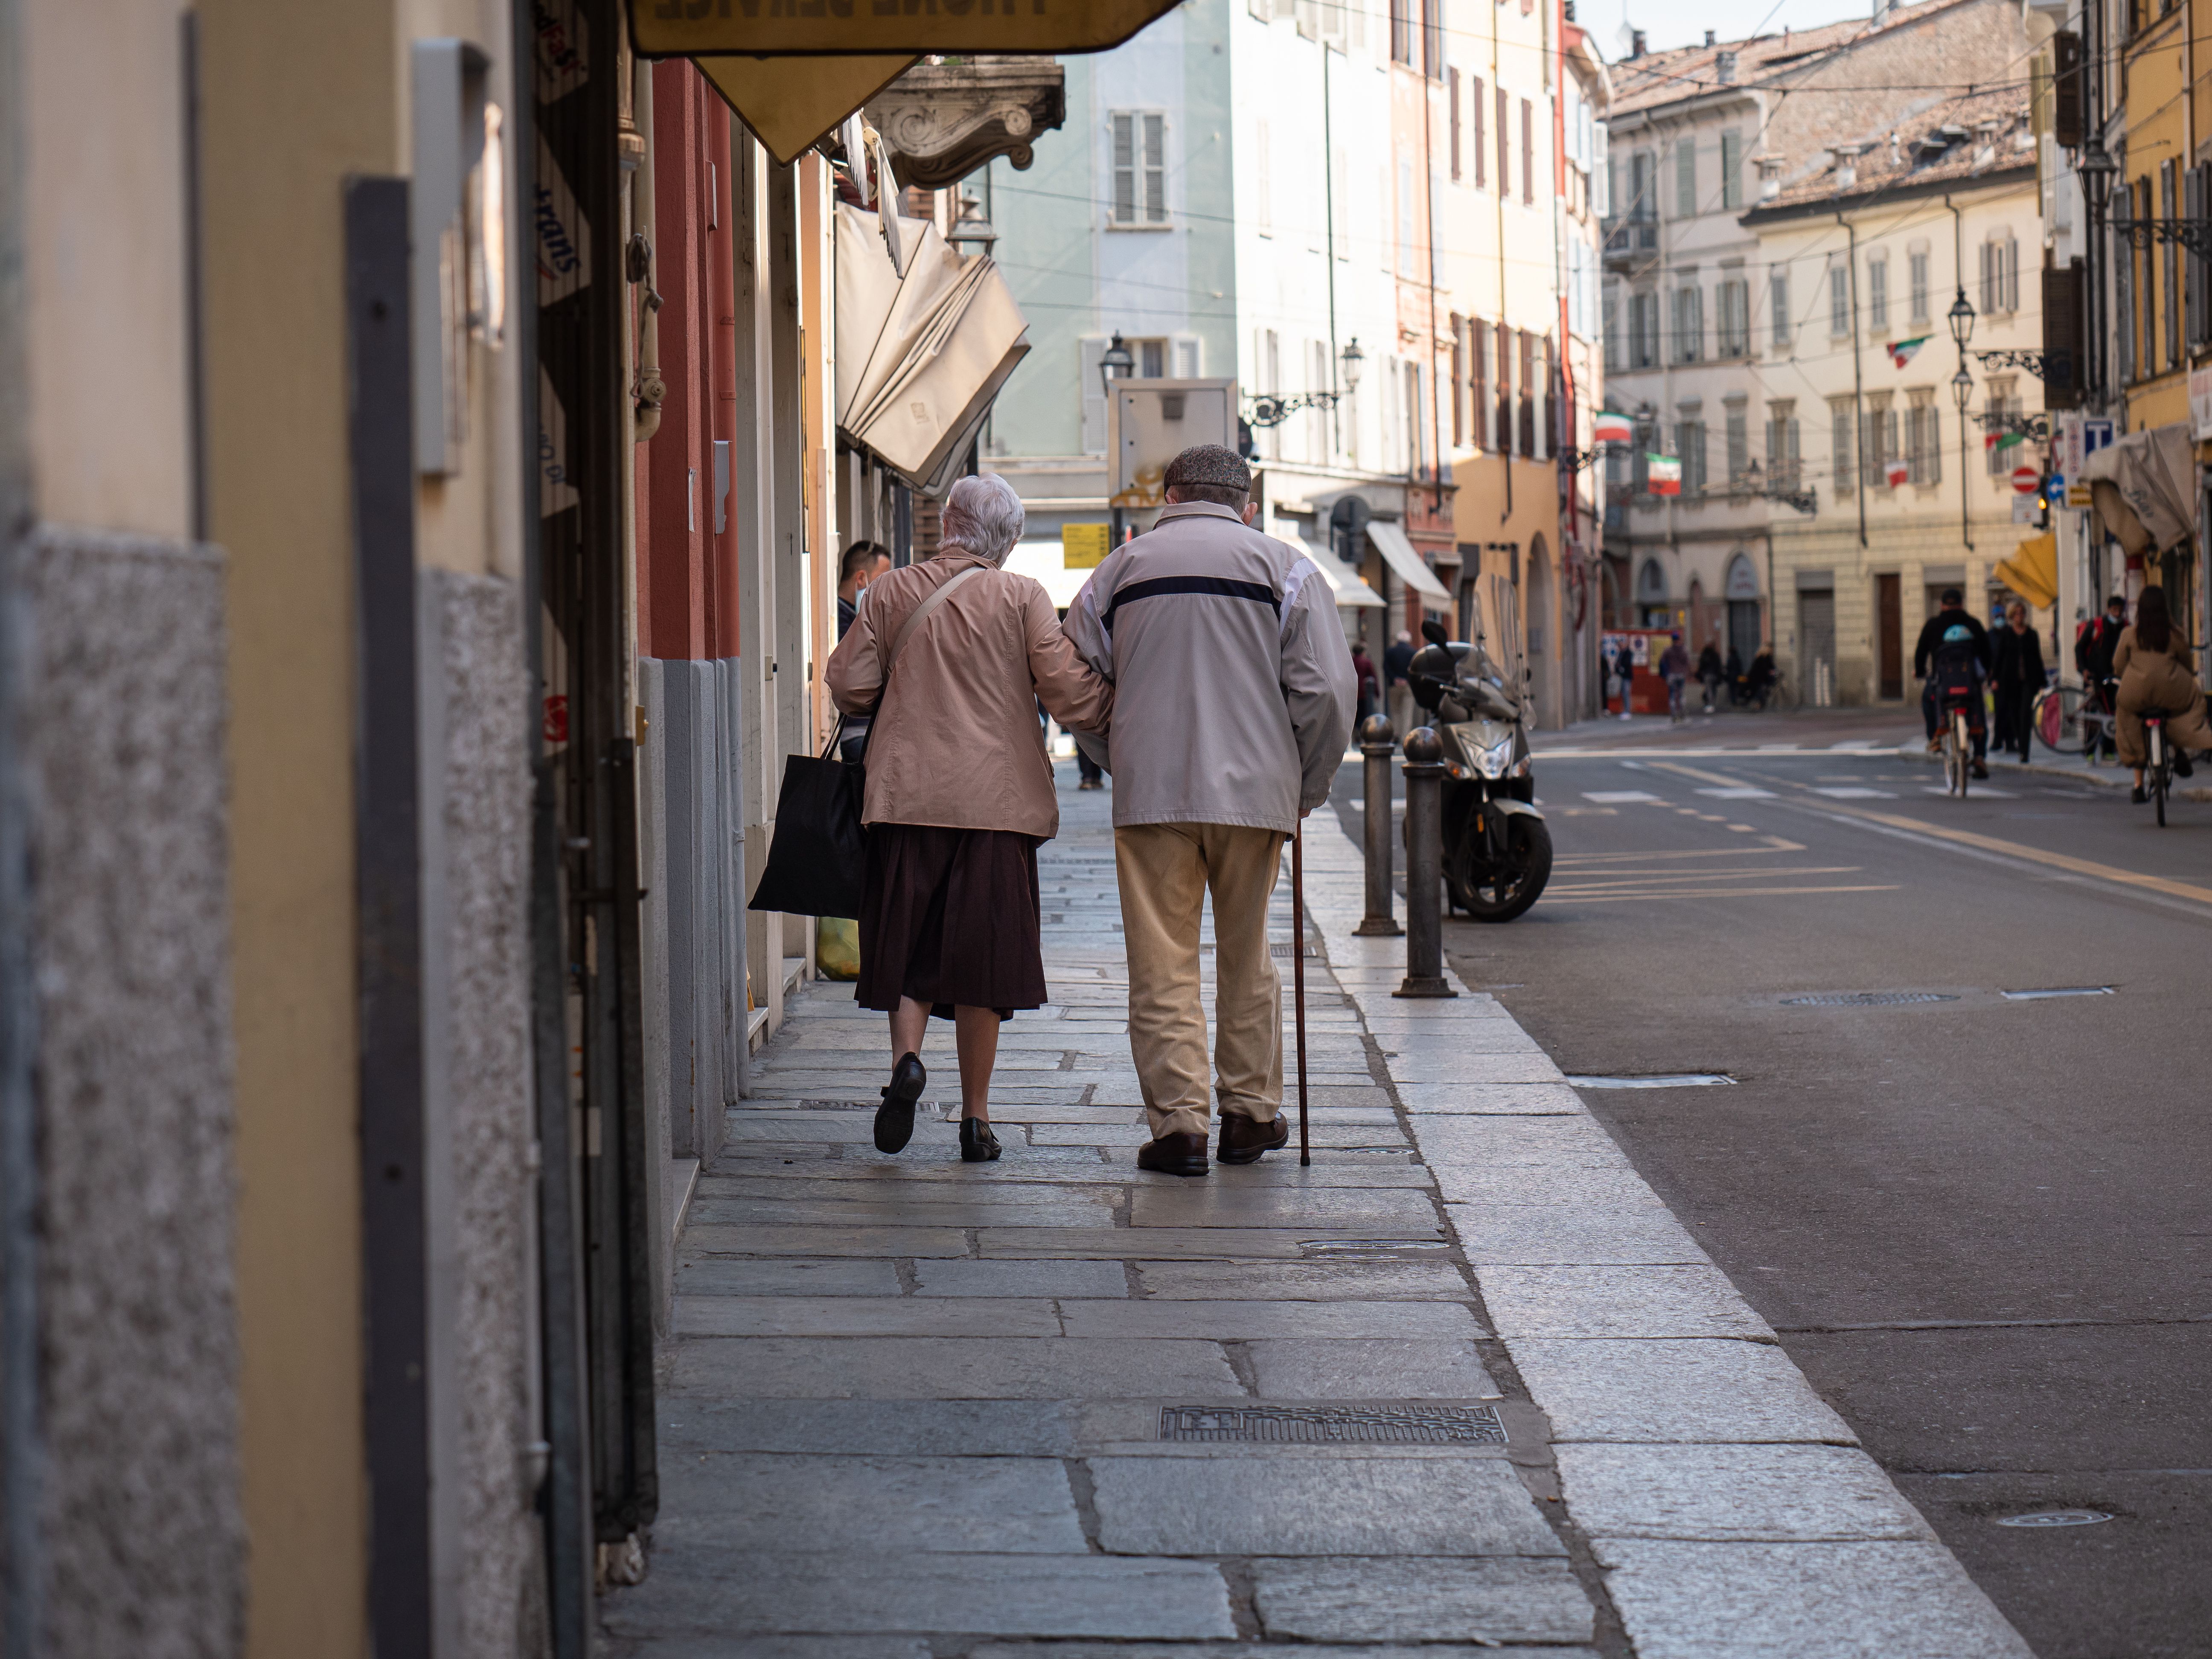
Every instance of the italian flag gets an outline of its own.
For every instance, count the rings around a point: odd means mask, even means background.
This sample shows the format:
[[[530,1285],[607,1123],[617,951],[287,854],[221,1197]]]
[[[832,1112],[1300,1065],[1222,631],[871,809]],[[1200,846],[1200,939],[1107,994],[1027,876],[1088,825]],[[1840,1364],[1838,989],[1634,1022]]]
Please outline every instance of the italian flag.
[[[1679,496],[1680,493],[1680,460],[1675,457],[1646,454],[1649,491],[1655,495]]]
[[[1592,441],[1598,443],[1612,442],[1626,443],[1632,441],[1633,428],[1629,417],[1615,412],[1605,411],[1595,416],[1593,422]]]
[[[1930,337],[1924,336],[1892,343],[1888,349],[1894,368],[1900,370],[1905,368],[1912,358]]]
[[[1985,435],[1985,453],[2001,450],[2025,441],[2026,434],[2017,432],[2003,433],[1990,432]]]
[[[1885,463],[1884,470],[1886,481],[1888,486],[1893,489],[1906,483],[1909,477],[1909,463],[1902,459],[1891,459]]]

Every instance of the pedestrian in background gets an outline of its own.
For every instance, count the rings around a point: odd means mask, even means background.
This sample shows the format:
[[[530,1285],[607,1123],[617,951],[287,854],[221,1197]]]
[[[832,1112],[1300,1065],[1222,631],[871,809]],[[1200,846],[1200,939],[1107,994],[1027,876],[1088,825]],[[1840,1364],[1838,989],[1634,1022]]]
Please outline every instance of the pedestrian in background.
[[[1376,712],[1379,701],[1379,687],[1374,665],[1361,646],[1356,643],[1352,647],[1354,678],[1357,700],[1356,721],[1361,725]]]
[[[1303,816],[1325,801],[1351,733],[1356,692],[1332,592],[1310,560],[1282,541],[1251,530],[1250,471],[1233,451],[1211,444],[1183,450],[1165,469],[1166,507],[1153,529],[1109,554],[1079,592],[1066,627],[1085,661],[1115,686],[1108,765],[1114,775],[1116,863],[1129,976],[1129,1040],[1152,1135],[1137,1156],[1140,1169],[1182,1176],[1206,1175],[1210,1074],[1200,981],[1200,921],[1211,894],[1217,983],[1212,1079],[1221,1116],[1218,1158],[1243,1164],[1284,1145],[1280,989],[1266,932],[1283,845]]]
[[[2114,710],[2113,661],[2121,636],[2126,627],[2126,601],[2121,594],[2109,595],[2101,616],[2083,624],[2077,633],[2075,648],[2075,665],[2088,694],[2094,696],[2106,714]],[[2112,758],[2117,751],[2111,727],[2107,726],[2101,745],[2106,758]]]
[[[1018,495],[1000,477],[987,475],[957,480],[942,507],[939,551],[931,559],[881,576],[827,665],[824,681],[837,707],[849,715],[880,704],[866,762],[866,869],[859,923],[861,962],[855,1000],[889,1015],[893,1069],[875,1120],[875,1146],[888,1154],[904,1148],[927,1075],[919,1055],[931,1016],[954,1021],[963,1103],[959,1143],[963,1161],[995,1160],[1000,1149],[988,1121],[988,1094],[1001,1022],[1046,1001],[1036,848],[1058,833],[1058,803],[1037,707],[1074,732],[1103,730],[1112,709],[1113,689],[1072,647],[1041,583],[999,568],[1018,538],[1025,517]]]
[[[2045,689],[2046,679],[2039,637],[2030,625],[2026,605],[2015,599],[2006,609],[2006,625],[1995,635],[1993,642],[1996,738],[2001,752],[2016,752],[2023,765],[2029,759],[2032,712],[2036,696]]]
[[[1386,697],[1386,708],[1393,725],[1395,736],[1401,740],[1419,722],[1414,718],[1409,669],[1417,650],[1409,632],[1401,631],[1385,653],[1383,662],[1383,683]]]
[[[1680,725],[1686,718],[1686,690],[1690,667],[1690,659],[1680,634],[1678,630],[1671,635],[1669,646],[1662,656],[1658,669],[1668,690],[1670,723]]]
[[[1701,651],[1697,667],[1697,677],[1703,689],[1703,712],[1708,716],[1714,713],[1719,687],[1726,678],[1718,648],[1709,641]]]
[[[1631,719],[1633,689],[1634,662],[1632,642],[1624,636],[1618,643],[1614,663],[1614,670],[1618,683],[1620,703],[1620,718],[1624,720]]]
[[[857,618],[869,584],[891,568],[892,561],[889,552],[873,541],[860,540],[848,546],[842,558],[836,605],[838,640],[842,641]],[[846,718],[839,744],[841,758],[856,763],[864,755],[870,722],[865,713]]]

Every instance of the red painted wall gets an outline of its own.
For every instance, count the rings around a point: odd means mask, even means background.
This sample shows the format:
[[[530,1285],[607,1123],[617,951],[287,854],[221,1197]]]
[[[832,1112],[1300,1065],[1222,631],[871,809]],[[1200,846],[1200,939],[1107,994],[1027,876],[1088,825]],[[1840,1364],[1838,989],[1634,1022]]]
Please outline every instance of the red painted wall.
[[[736,395],[730,117],[726,107],[689,62],[671,59],[653,67],[653,159],[655,217],[653,283],[662,299],[658,321],[659,365],[666,389],[659,432],[637,449],[637,575],[641,653],[653,658],[709,659],[738,654],[736,556],[739,516],[734,486],[723,501],[725,530],[715,532],[714,441],[731,441],[733,474]],[[644,315],[644,289],[631,288],[633,316]]]

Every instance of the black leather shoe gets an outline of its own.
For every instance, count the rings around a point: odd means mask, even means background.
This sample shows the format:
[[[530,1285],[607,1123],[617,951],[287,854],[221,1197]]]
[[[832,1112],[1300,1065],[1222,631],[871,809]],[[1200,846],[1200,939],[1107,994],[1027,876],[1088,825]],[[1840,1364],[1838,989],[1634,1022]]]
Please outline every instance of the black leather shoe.
[[[1216,1156],[1224,1164],[1245,1164],[1256,1162],[1264,1152],[1285,1147],[1289,1136],[1289,1122],[1280,1114],[1264,1124],[1239,1114],[1224,1112],[1221,1115],[1219,1142]]]
[[[2194,766],[2186,751],[2176,749],[2172,756],[2172,769],[2177,776],[2185,779],[2193,776]]]
[[[2139,805],[2148,804],[2149,799],[2148,793],[2143,785],[2138,784],[2132,787],[2130,796],[2131,804]]]
[[[874,1119],[873,1143],[878,1152],[896,1155],[908,1145],[913,1133],[915,1104],[927,1083],[927,1071],[915,1053],[903,1054],[894,1066],[890,1082],[881,1090],[883,1102]]]
[[[1978,780],[1987,780],[1990,775],[1986,763],[1982,760],[1974,760],[1970,764],[1970,774],[1972,778]]]
[[[981,1119],[964,1118],[960,1121],[959,1134],[960,1155],[963,1162],[997,1161],[1000,1156],[1001,1146],[988,1122]]]
[[[1146,1143],[1138,1152],[1137,1163],[1139,1169],[1184,1176],[1204,1176],[1209,1172],[1206,1137],[1198,1132],[1165,1134]]]

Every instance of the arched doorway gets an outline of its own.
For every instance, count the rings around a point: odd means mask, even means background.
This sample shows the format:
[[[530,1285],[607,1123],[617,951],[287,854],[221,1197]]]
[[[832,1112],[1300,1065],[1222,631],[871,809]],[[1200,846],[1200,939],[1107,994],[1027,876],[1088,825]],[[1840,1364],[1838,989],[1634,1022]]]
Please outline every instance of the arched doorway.
[[[1540,729],[1553,729],[1561,724],[1558,711],[1559,665],[1561,652],[1556,629],[1558,609],[1553,586],[1553,574],[1545,538],[1539,533],[1531,538],[1523,586],[1528,665],[1531,671],[1536,726]]]

